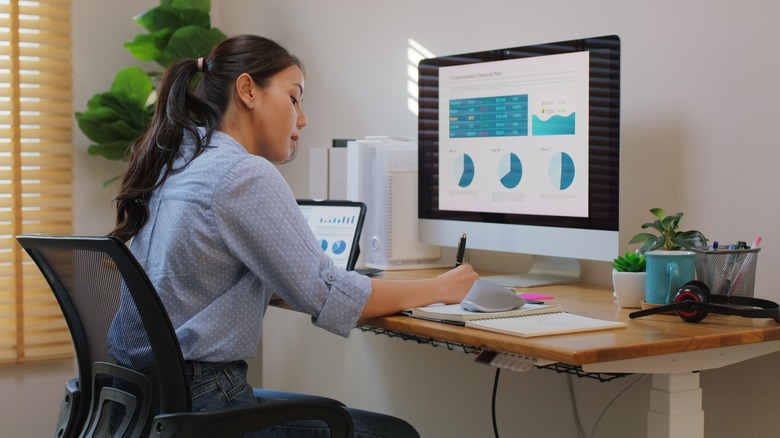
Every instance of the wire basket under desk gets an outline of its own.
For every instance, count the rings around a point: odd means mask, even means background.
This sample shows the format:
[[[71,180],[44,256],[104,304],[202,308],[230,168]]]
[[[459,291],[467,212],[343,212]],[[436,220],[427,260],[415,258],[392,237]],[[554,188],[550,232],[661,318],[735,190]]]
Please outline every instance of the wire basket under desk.
[[[727,295],[730,289],[730,295],[737,296],[754,297],[754,292],[758,254],[761,248],[750,248],[748,249],[721,249],[717,250],[707,249],[692,249],[696,254],[696,276],[698,280],[704,282],[713,294]]]

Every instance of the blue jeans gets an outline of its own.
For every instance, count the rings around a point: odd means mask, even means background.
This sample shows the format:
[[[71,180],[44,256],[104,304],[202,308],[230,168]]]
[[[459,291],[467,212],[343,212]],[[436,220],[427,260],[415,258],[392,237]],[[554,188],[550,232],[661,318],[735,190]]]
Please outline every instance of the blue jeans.
[[[276,399],[312,399],[328,401],[343,407],[342,404],[334,400],[321,397],[252,388],[246,381],[247,365],[244,361],[221,363],[214,363],[187,361],[185,364],[192,397],[193,411],[207,411],[230,407],[250,405]],[[352,417],[354,426],[354,437],[365,438],[417,438],[420,436],[413,427],[403,420],[388,415],[348,408],[345,408]],[[325,423],[317,420],[306,420],[269,428],[252,435],[252,437],[298,437],[302,438],[319,437],[329,437],[330,433]]]

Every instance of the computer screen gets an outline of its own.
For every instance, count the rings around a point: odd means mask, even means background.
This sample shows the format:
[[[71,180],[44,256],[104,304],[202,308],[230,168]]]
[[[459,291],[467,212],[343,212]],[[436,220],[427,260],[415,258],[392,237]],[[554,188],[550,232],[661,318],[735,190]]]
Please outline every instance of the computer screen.
[[[468,248],[535,255],[532,271],[496,278],[512,287],[575,281],[579,276],[579,259],[612,260],[618,253],[620,66],[620,39],[615,35],[567,41],[431,58],[419,62],[419,112],[418,135],[419,158],[418,213],[421,240],[429,244],[453,246],[462,233],[467,233]]]

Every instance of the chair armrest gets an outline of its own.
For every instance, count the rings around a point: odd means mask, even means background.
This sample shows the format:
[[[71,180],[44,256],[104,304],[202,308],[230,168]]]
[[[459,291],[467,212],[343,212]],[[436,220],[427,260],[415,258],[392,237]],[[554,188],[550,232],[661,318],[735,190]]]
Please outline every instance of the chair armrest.
[[[150,437],[165,438],[182,438],[239,437],[251,432],[293,421],[306,420],[320,420],[326,423],[330,429],[332,437],[352,437],[353,429],[352,418],[345,409],[327,402],[290,400],[274,400],[255,406],[232,408],[216,411],[174,413],[157,415],[152,423]]]

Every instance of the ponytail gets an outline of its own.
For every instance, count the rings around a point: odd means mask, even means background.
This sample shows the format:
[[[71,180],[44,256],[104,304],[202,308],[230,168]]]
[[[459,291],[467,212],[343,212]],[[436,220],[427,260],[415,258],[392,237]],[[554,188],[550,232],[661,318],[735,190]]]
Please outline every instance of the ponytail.
[[[219,126],[235,91],[234,85],[237,78],[247,72],[260,87],[266,86],[273,75],[293,65],[303,68],[300,61],[285,49],[273,41],[262,37],[250,35],[240,35],[224,41],[216,46],[206,58],[175,61],[165,72],[158,88],[158,98],[154,114],[148,130],[132,144],[129,160],[116,200],[116,226],[109,234],[126,241],[133,237],[146,223],[149,215],[148,202],[154,190],[162,185],[171,173],[181,169],[174,169],[173,165],[186,132],[194,138],[196,147],[193,159],[199,155],[209,143],[213,133]],[[200,79],[193,91],[193,84],[200,73]],[[199,132],[198,127],[205,129],[205,136]]]
[[[136,234],[147,221],[149,213],[147,204],[153,190],[162,185],[173,169],[173,163],[177,155],[185,132],[190,133],[196,142],[195,156],[199,155],[208,142],[220,119],[220,112],[208,103],[191,92],[191,85],[198,71],[198,60],[179,60],[170,66],[163,75],[158,90],[158,99],[152,121],[148,130],[132,144],[128,165],[123,176],[119,192],[115,198],[117,211],[116,226],[109,234],[126,241]],[[196,121],[206,128],[206,135],[202,140]]]

